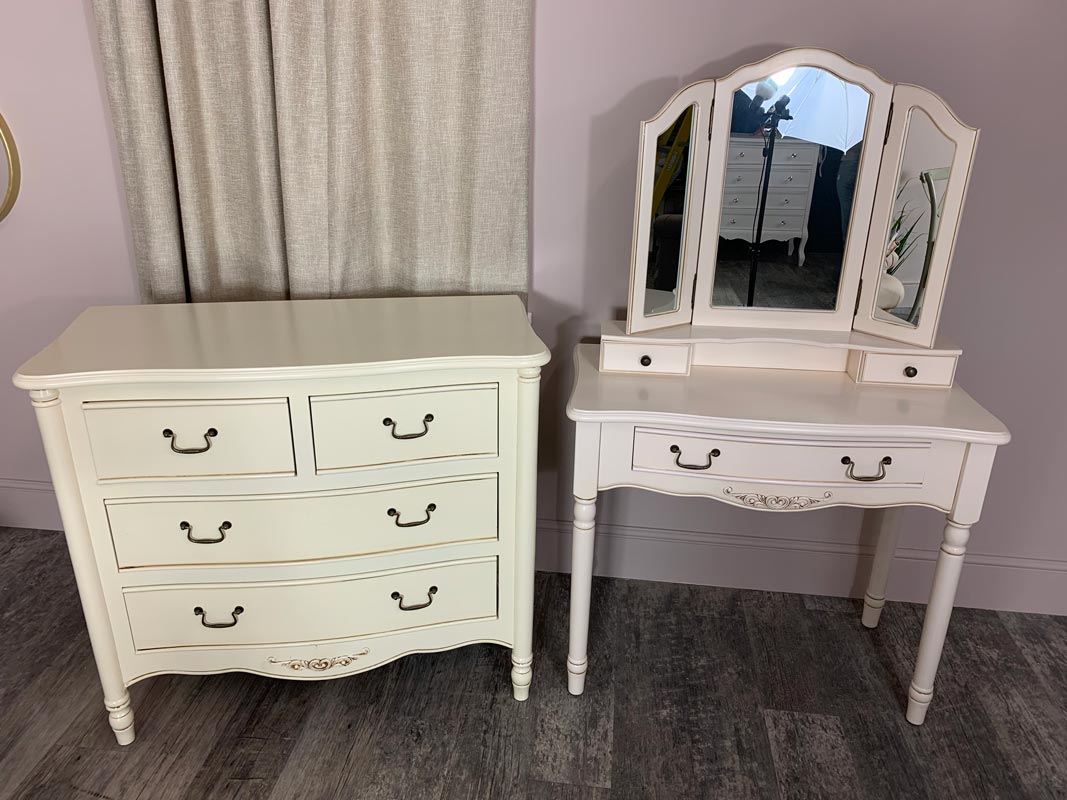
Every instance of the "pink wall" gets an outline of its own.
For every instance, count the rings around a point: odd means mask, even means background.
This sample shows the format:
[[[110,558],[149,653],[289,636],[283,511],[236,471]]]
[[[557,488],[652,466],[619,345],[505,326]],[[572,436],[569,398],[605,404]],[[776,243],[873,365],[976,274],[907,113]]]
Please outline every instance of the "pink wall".
[[[898,0],[892,3],[827,0],[746,4],[682,0],[652,4],[539,0],[536,9],[531,303],[537,329],[556,353],[545,375],[540,516],[546,522],[542,562],[551,567],[561,540],[553,532],[554,520],[569,518],[570,426],[563,417],[572,345],[624,306],[628,271],[638,122],[651,116],[674,90],[697,78],[713,77],[789,45],[827,46],[874,68],[891,80],[920,83],[943,95],[963,119],[983,129],[942,329],[965,347],[960,382],[1012,427],[1016,440],[999,456],[984,520],[974,529],[972,558],[961,589],[966,602],[1007,607],[1054,607],[1027,587],[1059,587],[1059,598],[1067,598],[1067,537],[1061,536],[1059,485],[1067,436],[1067,390],[1061,336],[1051,335],[1067,290],[1060,231],[1067,216],[1062,154],[1052,166],[1041,166],[1040,136],[1067,128],[1067,118],[1052,87],[1067,73],[1067,50],[1059,40],[1067,26],[1067,8],[1058,0],[1008,4]],[[100,81],[88,3],[24,4],[5,12],[0,32],[0,108],[14,129],[24,160],[24,191],[12,215],[0,227],[0,375],[8,375],[88,304],[136,302],[136,291],[109,117]],[[615,532],[665,530],[722,534],[707,541],[800,542],[829,561],[813,561],[807,584],[796,584],[782,567],[751,566],[760,585],[840,591],[840,570],[854,564],[857,513],[843,510],[784,516],[745,512],[718,504],[622,491],[604,495],[600,518]],[[0,385],[0,523],[58,526],[44,462],[28,401],[3,378]],[[715,580],[748,567],[728,546],[703,551],[694,541],[674,573],[662,547],[648,555],[608,536],[598,558],[602,571]],[[909,512],[904,547],[920,565],[914,586],[907,576],[895,593],[918,600],[941,525],[933,511]],[[786,546],[786,565],[797,555]]]
[[[12,213],[0,225],[0,475],[0,523],[59,528],[58,515],[49,488],[47,470],[29,399],[8,380],[23,360],[45,345],[83,309],[91,304],[137,302],[136,286],[109,115],[98,72],[87,4],[66,3],[8,4],[0,13],[0,111],[9,123],[20,152],[23,168],[22,190]]]
[[[540,511],[545,518],[569,516],[570,425],[559,422],[569,385],[571,347],[580,336],[593,336],[626,302],[639,120],[650,118],[675,90],[696,79],[719,76],[790,45],[826,46],[875,69],[892,81],[922,84],[941,94],[964,120],[983,129],[941,328],[965,348],[958,381],[1012,428],[1016,440],[999,455],[983,521],[974,530],[971,550],[998,570],[1004,585],[984,602],[974,570],[965,571],[963,593],[977,605],[1016,595],[1024,606],[1027,583],[1058,587],[1060,598],[1067,598],[1067,537],[1062,535],[1062,499],[1067,447],[1067,388],[1061,319],[1067,284],[1062,232],[1067,215],[1063,154],[1042,163],[1042,134],[1067,129],[1063,103],[1053,88],[1067,72],[1067,6],[1057,0],[1004,3],[931,2],[927,0],[734,3],[693,0],[619,4],[580,0],[537,3],[535,47],[532,310],[537,327],[555,351],[544,395],[545,455],[561,464],[560,474],[542,474]],[[675,529],[797,540],[833,552],[856,540],[857,513],[841,509],[787,517],[756,514],[704,501],[619,491],[602,495],[598,519],[626,530]],[[932,554],[939,542],[940,524],[937,513],[909,510],[903,546]],[[915,586],[897,592],[921,600],[926,589]],[[708,563],[708,575],[730,571]],[[562,426],[559,446],[550,429]],[[628,558],[604,553],[606,563]],[[715,549],[715,555],[730,558],[728,549]]]

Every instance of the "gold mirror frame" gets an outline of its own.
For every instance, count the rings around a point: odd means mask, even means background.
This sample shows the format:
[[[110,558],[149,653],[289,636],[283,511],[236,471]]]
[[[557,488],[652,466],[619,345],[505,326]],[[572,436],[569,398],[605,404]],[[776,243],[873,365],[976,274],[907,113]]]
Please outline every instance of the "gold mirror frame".
[[[13,208],[19,192],[21,180],[21,172],[18,152],[11,131],[2,115],[0,115],[0,144],[8,164],[8,184],[5,192],[0,202],[0,222],[4,219]]]

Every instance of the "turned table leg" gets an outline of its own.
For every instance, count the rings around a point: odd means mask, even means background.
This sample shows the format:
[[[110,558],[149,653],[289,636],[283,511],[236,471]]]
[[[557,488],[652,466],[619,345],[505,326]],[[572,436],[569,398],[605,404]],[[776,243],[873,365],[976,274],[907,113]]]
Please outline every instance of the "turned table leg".
[[[864,598],[864,606],[862,616],[862,624],[868,628],[876,628],[885,602],[885,594],[892,561],[899,537],[899,528],[898,523],[900,508],[894,507],[885,509],[868,509],[864,515],[864,527],[873,532],[876,538],[875,553],[867,589]]]
[[[933,694],[934,681],[945,641],[955,596],[963,565],[966,546],[969,536],[970,526],[961,525],[949,519],[945,527],[942,543],[936,565],[931,597],[926,610],[914,675],[909,688],[907,714],[908,721],[919,726],[924,722]]]
[[[595,499],[575,498],[572,550],[570,601],[570,623],[569,650],[567,662],[569,692],[575,696],[583,693],[588,662],[587,653],[595,530]]]

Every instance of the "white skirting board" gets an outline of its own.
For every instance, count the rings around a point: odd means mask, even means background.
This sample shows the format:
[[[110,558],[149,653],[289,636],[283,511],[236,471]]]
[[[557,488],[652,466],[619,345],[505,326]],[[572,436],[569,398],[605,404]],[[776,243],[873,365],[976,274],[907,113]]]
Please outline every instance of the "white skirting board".
[[[597,524],[594,573],[602,576],[845,597],[863,597],[874,549],[863,545],[743,535],[687,532]],[[968,553],[957,597],[956,606],[1059,615],[1067,615],[1067,562]],[[938,550],[900,547],[896,552],[887,593],[888,601],[927,603]],[[538,524],[537,570],[570,572],[571,522],[541,519]]]
[[[62,530],[57,501],[50,481],[0,477],[0,526],[50,530]]]

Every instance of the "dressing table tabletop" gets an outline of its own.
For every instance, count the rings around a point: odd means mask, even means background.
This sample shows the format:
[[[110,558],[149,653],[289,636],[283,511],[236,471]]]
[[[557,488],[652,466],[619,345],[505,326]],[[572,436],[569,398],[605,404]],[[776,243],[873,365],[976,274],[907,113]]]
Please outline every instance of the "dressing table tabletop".
[[[752,509],[780,513],[820,509],[838,505],[863,507],[879,537],[861,619],[868,628],[877,626],[897,538],[896,508],[908,505],[930,506],[945,512],[947,518],[909,696],[907,719],[921,725],[929,706],[971,526],[978,520],[997,447],[1010,441],[1008,429],[960,388],[934,389],[856,384],[846,373],[723,367],[694,367],[688,376],[605,373],[598,369],[598,345],[586,344],[575,348],[576,381],[566,412],[576,423],[574,491],[575,496],[568,682],[571,693],[582,694],[586,677],[589,605],[593,560],[596,497],[600,490],[629,486],[673,495],[702,496]]]

